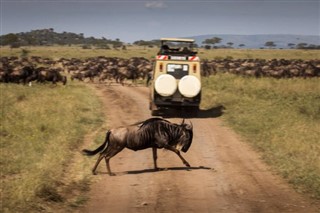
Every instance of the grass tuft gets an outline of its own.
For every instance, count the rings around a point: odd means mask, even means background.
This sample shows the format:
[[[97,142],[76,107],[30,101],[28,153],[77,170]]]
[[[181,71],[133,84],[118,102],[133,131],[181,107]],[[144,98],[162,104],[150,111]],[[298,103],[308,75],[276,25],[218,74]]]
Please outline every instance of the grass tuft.
[[[46,201],[57,202],[63,202],[64,199],[63,199],[62,195],[59,194],[56,188],[51,185],[44,185],[40,187],[40,188],[36,193],[37,196],[42,199]]]

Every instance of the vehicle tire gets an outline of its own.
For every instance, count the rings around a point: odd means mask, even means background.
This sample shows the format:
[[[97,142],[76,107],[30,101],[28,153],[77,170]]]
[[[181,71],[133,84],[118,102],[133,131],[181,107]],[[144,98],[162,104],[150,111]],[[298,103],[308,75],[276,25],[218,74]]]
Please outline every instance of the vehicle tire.
[[[172,75],[166,74],[161,74],[155,81],[155,91],[162,96],[166,96],[165,97],[173,95],[177,89],[177,85],[176,80]]]
[[[192,98],[198,95],[201,91],[201,84],[200,80],[196,77],[191,75],[187,75],[183,77],[182,77],[179,82],[178,87],[179,92],[184,96],[190,98]]]

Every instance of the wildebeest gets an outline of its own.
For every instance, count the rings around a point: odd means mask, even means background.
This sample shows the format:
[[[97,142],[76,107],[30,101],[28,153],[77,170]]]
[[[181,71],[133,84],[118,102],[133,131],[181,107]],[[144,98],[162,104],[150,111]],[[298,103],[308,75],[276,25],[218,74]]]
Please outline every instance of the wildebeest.
[[[34,67],[32,66],[18,66],[13,69],[6,67],[6,69],[0,70],[0,74],[1,76],[0,81],[3,82],[10,83],[8,82],[15,83],[21,83],[26,84],[36,79],[37,77],[36,71]]]
[[[192,124],[186,124],[183,119],[181,124],[172,123],[167,120],[159,118],[152,118],[132,125],[111,129],[107,132],[105,140],[103,144],[95,150],[91,151],[86,149],[82,150],[83,154],[90,156],[100,153],[96,163],[92,170],[93,174],[96,174],[96,170],[101,160],[105,158],[107,169],[110,176],[114,175],[111,171],[109,163],[110,159],[125,148],[127,148],[136,151],[148,148],[152,148],[153,154],[154,169],[157,170],[157,149],[161,149],[163,148],[175,152],[186,166],[190,168],[190,164],[181,156],[180,151],[187,152],[192,143],[193,135],[193,128]]]
[[[45,69],[40,69],[38,76],[38,81],[43,83],[47,81],[51,81],[54,85],[55,84],[60,81],[61,82],[62,82],[64,86],[67,82],[67,77],[60,74],[60,69],[58,68],[51,68],[47,70]]]

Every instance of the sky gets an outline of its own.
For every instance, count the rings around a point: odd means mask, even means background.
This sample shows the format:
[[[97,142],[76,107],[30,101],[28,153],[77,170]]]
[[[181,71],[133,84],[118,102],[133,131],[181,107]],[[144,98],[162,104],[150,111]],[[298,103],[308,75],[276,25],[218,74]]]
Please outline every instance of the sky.
[[[320,35],[320,0],[198,0],[119,0],[0,0],[0,35],[11,33],[28,32],[32,30],[53,28],[58,33],[64,32],[83,33],[86,38],[92,36],[97,38],[118,39],[129,43],[139,40],[147,40],[158,39],[162,37],[186,37],[213,34],[235,34],[240,35],[273,34]]]

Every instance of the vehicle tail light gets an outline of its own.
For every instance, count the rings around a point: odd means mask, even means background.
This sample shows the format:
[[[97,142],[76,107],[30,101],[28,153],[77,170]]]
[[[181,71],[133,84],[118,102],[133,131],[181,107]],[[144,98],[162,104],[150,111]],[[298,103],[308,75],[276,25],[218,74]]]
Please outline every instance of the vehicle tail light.
[[[163,65],[164,64],[160,63],[159,68],[160,72],[164,71],[163,70]]]
[[[196,73],[197,69],[197,65],[195,64],[193,64],[193,73]]]

